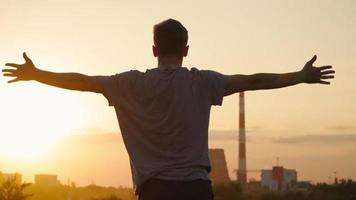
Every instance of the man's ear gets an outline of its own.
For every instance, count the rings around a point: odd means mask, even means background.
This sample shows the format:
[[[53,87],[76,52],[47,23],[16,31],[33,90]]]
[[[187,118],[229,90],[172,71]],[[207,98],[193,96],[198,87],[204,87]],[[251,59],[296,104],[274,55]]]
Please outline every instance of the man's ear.
[[[158,57],[158,51],[157,46],[156,48],[153,44],[152,46],[152,50],[153,54],[154,57]]]
[[[188,55],[189,45],[187,45],[187,46],[183,48],[183,52],[181,53],[183,53],[183,57],[186,57]]]

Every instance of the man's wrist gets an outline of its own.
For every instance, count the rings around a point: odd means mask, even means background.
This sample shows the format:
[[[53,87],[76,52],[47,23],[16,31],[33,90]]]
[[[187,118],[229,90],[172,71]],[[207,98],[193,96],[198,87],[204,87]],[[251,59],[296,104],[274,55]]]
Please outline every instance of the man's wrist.
[[[297,73],[297,82],[300,83],[306,83],[305,78],[305,74],[303,70],[299,71]]]
[[[32,72],[32,75],[30,80],[33,80],[37,81],[41,75],[42,70],[39,69],[35,67],[34,68]]]

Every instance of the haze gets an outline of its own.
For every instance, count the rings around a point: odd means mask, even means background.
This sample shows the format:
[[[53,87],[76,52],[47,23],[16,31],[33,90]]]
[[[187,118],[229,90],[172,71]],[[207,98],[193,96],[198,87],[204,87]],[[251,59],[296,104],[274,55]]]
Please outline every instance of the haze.
[[[157,65],[151,51],[153,25],[167,18],[179,19],[189,31],[190,52],[184,63],[188,68],[193,67],[215,70],[225,74],[250,74],[260,72],[289,72],[299,70],[314,54],[318,55],[316,66],[330,64],[336,69],[336,77],[330,86],[302,84],[291,88],[268,91],[246,92],[247,167],[251,169],[268,168],[275,164],[276,157],[280,157],[281,164],[288,168],[295,168],[301,180],[325,181],[337,171],[338,176],[356,179],[356,124],[356,82],[353,76],[356,72],[356,2],[352,0],[334,1],[330,0],[296,1],[283,0],[267,1],[208,1],[204,0],[190,1],[65,1],[20,1],[0,0],[1,45],[0,52],[0,63],[13,62],[23,63],[21,55],[25,50],[39,68],[60,72],[74,71],[94,75],[107,75],[134,69],[144,71]],[[131,186],[128,159],[122,142],[114,111],[102,95],[68,91],[49,87],[33,82],[6,84],[7,78],[0,77],[0,171],[9,172],[17,171],[24,174],[25,180],[32,181],[34,173],[56,173],[63,183],[69,178],[83,185],[93,182],[104,185],[120,185]],[[225,148],[231,177],[235,178],[232,171],[237,165],[238,94],[225,98],[222,107],[214,107],[211,116],[210,147]],[[70,142],[73,138],[82,137],[92,139]],[[252,173],[249,177],[259,177]]]

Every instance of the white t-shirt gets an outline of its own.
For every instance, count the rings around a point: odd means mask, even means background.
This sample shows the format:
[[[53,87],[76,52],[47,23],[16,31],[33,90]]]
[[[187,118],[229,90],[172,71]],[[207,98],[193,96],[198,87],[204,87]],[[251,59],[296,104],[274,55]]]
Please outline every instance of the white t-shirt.
[[[224,78],[223,74],[208,70],[189,69],[182,67],[164,68],[159,67],[142,72],[134,70],[110,76],[96,76],[97,80],[103,89],[103,94],[108,100],[110,106],[114,106],[124,142],[130,158],[134,188],[137,194],[141,185],[150,178],[156,178],[168,180],[189,180],[204,179],[209,180],[210,164],[208,153],[208,133],[210,109],[212,105],[221,105],[223,100]]]

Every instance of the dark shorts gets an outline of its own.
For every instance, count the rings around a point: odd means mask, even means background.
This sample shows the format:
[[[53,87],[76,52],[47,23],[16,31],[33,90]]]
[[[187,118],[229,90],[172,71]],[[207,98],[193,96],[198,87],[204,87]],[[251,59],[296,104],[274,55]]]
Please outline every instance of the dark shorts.
[[[141,186],[139,194],[139,200],[213,200],[213,193],[211,183],[209,180],[204,180],[182,181],[177,181],[157,179],[150,179]]]

